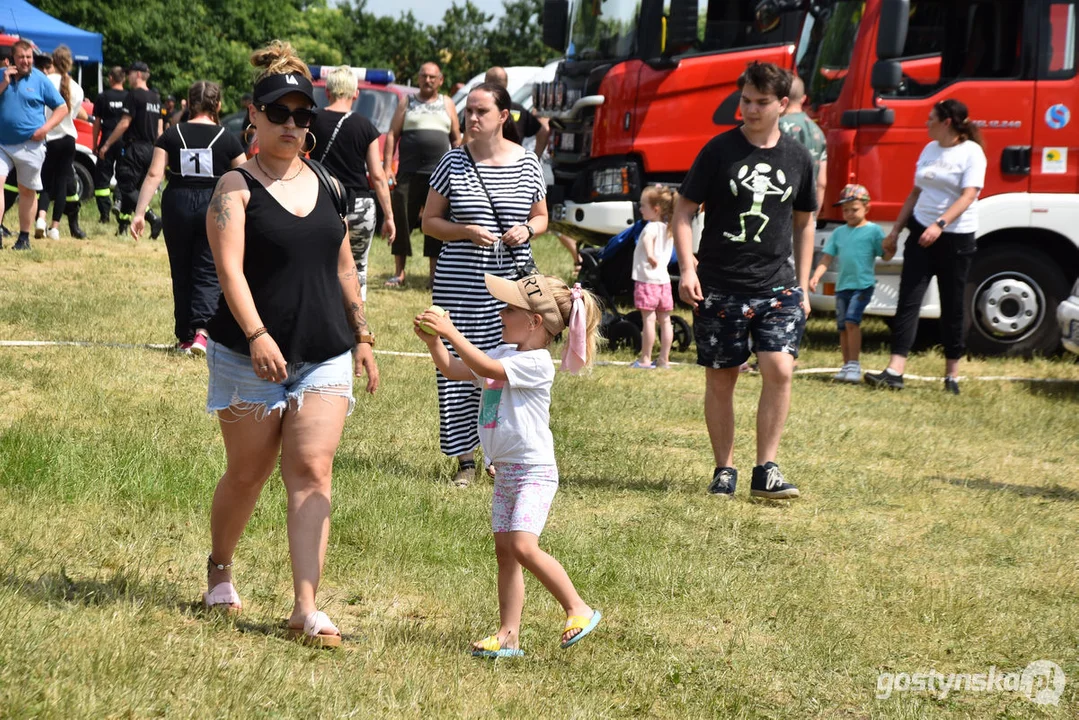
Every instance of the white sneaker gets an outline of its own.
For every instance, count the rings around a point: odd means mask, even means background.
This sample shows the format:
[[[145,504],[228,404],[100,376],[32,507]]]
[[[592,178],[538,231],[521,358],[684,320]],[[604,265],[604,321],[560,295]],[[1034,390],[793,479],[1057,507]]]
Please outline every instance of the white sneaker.
[[[850,362],[845,368],[846,376],[844,382],[855,384],[860,384],[862,381],[862,370],[859,362]]]
[[[35,225],[34,238],[39,240],[45,236],[46,224],[44,218],[40,218],[35,221]]]
[[[848,372],[852,364],[848,362],[843,364],[839,371],[833,376],[833,381],[838,382],[848,382],[849,377]]]
[[[49,228],[46,232],[46,238],[53,240],[60,240],[60,233],[58,228]]]

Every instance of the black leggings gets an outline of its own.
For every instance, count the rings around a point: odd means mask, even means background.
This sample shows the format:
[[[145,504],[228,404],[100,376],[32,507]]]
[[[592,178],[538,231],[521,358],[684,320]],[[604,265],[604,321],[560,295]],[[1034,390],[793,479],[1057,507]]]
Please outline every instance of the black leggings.
[[[42,168],[43,189],[39,197],[37,210],[47,212],[50,202],[53,206],[52,221],[59,221],[64,214],[69,181],[73,180],[73,163],[75,155],[75,139],[68,135],[58,139],[48,141],[46,145],[46,155]]]
[[[215,188],[211,186],[203,188],[167,187],[162,198],[163,233],[170,264],[174,302],[175,335],[180,342],[188,342],[194,339],[195,330],[205,327],[217,309],[221,292],[213,258],[208,242],[206,227],[206,213]]]
[[[945,357],[950,360],[961,359],[965,352],[965,317],[964,292],[976,247],[975,233],[942,233],[936,241],[926,249],[917,242],[926,228],[912,218],[908,224],[909,234],[905,242],[899,296],[892,331],[892,354],[906,357],[914,344],[922,301],[930,279],[936,275],[939,291],[941,312],[940,325]]]

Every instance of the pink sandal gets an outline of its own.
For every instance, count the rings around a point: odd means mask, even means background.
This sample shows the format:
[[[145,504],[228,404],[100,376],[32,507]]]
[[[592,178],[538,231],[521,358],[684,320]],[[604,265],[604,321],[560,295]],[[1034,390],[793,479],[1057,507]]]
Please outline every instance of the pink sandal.
[[[221,612],[229,616],[239,615],[242,611],[242,602],[236,590],[231,582],[224,582],[216,585],[208,592],[203,593],[203,605],[206,610]]]
[[[341,635],[338,629],[322,611],[315,611],[306,616],[303,628],[286,627],[286,636],[290,639],[297,640],[306,645],[319,648],[336,648],[341,646]]]

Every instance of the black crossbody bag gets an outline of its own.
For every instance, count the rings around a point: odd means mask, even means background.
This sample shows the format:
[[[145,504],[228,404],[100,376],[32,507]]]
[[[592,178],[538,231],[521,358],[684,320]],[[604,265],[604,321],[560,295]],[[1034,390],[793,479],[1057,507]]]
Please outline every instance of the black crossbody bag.
[[[491,195],[486,186],[470,151],[466,145],[461,146],[487,198],[500,233],[505,234],[505,230],[499,214],[496,208]],[[512,248],[506,247],[507,253],[517,272],[517,279],[541,273],[531,256],[523,263],[519,263],[512,252]]]

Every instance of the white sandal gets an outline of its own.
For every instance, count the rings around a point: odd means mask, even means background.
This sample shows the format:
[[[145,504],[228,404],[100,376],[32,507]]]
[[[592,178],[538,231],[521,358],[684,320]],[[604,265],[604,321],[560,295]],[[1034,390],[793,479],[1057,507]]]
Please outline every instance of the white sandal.
[[[286,635],[290,639],[299,640],[302,644],[320,648],[336,648],[341,646],[341,637],[340,632],[325,613],[321,611],[315,611],[306,616],[303,628],[287,627]]]

